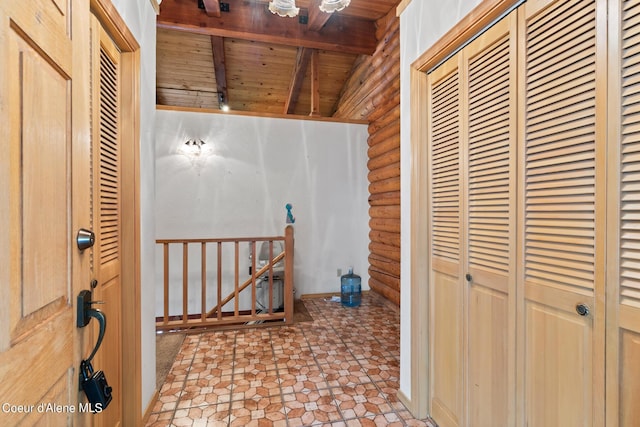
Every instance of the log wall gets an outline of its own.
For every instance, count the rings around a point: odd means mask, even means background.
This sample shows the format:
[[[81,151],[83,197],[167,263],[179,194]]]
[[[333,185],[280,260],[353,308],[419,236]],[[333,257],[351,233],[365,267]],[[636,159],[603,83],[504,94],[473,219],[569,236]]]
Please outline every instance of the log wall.
[[[343,89],[334,117],[349,119],[369,120],[368,156],[369,204],[370,227],[369,260],[369,285],[371,289],[381,294],[398,305],[400,301],[400,42],[399,19],[395,16],[395,7],[388,15],[377,22],[377,36],[379,41],[374,55],[359,57],[348,80]]]

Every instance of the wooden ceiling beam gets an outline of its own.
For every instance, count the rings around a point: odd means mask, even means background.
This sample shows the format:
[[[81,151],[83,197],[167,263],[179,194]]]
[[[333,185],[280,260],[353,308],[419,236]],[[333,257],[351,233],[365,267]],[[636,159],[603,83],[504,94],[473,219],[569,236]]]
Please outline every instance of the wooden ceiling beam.
[[[284,114],[290,114],[294,113],[302,87],[304,79],[313,50],[308,48],[303,48],[298,48],[296,62],[293,71],[289,91],[284,109]]]
[[[284,45],[350,53],[371,55],[375,50],[377,43],[375,35],[375,22],[366,20],[337,15],[326,21],[321,31],[312,31],[308,25],[302,24],[295,18],[280,17],[269,12],[266,6],[246,1],[232,3],[231,12],[222,13],[220,18],[209,16],[197,7],[195,0],[163,0],[160,6],[160,13],[157,18],[157,27],[162,28],[225,37],[229,37]],[[317,27],[320,18],[315,18]]]
[[[217,17],[219,18],[221,16],[220,5],[218,0],[203,0],[203,3],[205,7],[205,11],[207,15],[213,17]]]
[[[318,52],[319,51],[315,50],[312,52],[310,64],[311,68],[311,97],[310,116],[317,117],[321,115],[320,110],[320,88],[319,65],[319,57]]]
[[[332,14],[323,12],[319,9],[320,3],[321,5],[321,0],[310,0],[310,3],[308,11],[308,26],[309,30],[314,31],[319,31],[323,28],[326,23],[332,16]]]
[[[214,68],[216,80],[217,91],[219,95],[222,94],[224,104],[229,104],[229,100],[227,87],[226,70],[224,43],[224,38],[217,36],[211,36],[211,42],[213,57]]]

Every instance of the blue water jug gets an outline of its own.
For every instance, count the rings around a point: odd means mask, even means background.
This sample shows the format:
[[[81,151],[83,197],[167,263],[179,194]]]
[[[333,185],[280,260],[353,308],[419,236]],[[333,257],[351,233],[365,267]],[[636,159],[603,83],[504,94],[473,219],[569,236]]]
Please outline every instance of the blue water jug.
[[[353,269],[349,267],[349,273],[345,275],[341,276],[341,304],[346,307],[358,307],[361,303],[361,277],[353,273]]]

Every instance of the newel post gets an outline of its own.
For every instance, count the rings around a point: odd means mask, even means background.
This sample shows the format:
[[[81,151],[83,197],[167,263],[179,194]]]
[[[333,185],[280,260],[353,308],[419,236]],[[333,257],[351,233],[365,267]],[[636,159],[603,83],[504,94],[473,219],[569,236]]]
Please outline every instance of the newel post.
[[[284,300],[285,322],[287,324],[293,324],[294,299],[293,286],[294,262],[294,230],[292,225],[287,225],[285,228],[285,263],[284,286]]]

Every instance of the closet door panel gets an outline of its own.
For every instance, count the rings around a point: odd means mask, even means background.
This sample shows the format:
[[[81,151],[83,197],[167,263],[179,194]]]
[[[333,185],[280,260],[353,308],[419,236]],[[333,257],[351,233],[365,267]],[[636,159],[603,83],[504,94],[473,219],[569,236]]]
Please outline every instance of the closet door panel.
[[[638,362],[640,359],[640,333],[628,329],[622,328],[620,332],[620,365],[619,388],[620,392],[619,423],[620,426],[631,426],[636,424],[640,418],[640,405],[637,404],[640,399],[640,375],[638,372]],[[638,322],[636,325],[635,329],[637,329]]]
[[[438,307],[433,310],[433,321],[435,325],[433,333],[432,374],[433,393],[432,398],[432,415],[437,421],[439,426],[452,426],[461,425],[461,415],[463,410],[462,357],[462,335],[453,331],[462,331],[461,315],[459,307],[462,296],[462,289],[457,278],[453,275],[443,273],[435,271],[432,277],[437,284],[434,288],[432,296],[432,307]]]
[[[524,334],[519,355],[523,360],[523,399],[525,423],[531,426],[564,425],[600,425],[603,418],[604,314],[604,236],[606,199],[604,195],[604,134],[606,117],[603,111],[606,82],[602,77],[604,55],[599,55],[602,45],[603,15],[599,15],[598,1],[591,0],[546,2],[532,0],[524,4],[520,29],[522,46],[520,61],[523,88],[522,121],[523,139],[521,152],[522,250],[521,284],[524,296],[520,333]]]
[[[479,426],[513,425],[513,411],[515,384],[515,314],[513,300],[515,293],[515,199],[516,95],[515,76],[516,72],[515,35],[516,17],[514,13],[502,20],[464,49],[463,54],[467,79],[466,90],[467,102],[466,127],[463,148],[466,158],[465,190],[466,200],[465,220],[466,280],[468,287],[468,337],[469,347],[467,391],[470,422]]]
[[[469,380],[468,384],[469,392],[469,405],[470,419],[473,425],[486,426],[509,425],[508,421],[510,395],[508,386],[510,362],[509,358],[507,329],[509,316],[509,301],[506,293],[493,290],[489,286],[474,286],[470,287],[469,300]]]
[[[536,375],[527,378],[525,394],[533,399],[527,405],[527,421],[529,426],[583,426],[592,425],[590,406],[592,398],[590,372],[593,364],[591,358],[591,330],[584,320],[569,311],[556,308],[549,304],[542,304],[528,300],[526,308],[526,342],[527,352],[533,357],[527,357],[525,371]]]
[[[429,75],[430,128],[429,132],[428,153],[430,168],[430,192],[429,209],[431,213],[430,242],[430,269],[431,285],[430,289],[431,349],[430,369],[431,377],[431,412],[441,427],[456,426],[463,424],[464,368],[463,296],[461,284],[461,219],[460,138],[460,77],[457,57],[453,58]]]
[[[620,256],[611,258],[608,299],[607,370],[607,400],[608,426],[629,426],[637,424],[640,417],[640,366],[638,362],[640,358],[640,34],[640,0],[628,0],[611,2],[611,41],[616,60],[611,63],[610,74],[612,78],[611,103],[613,107],[611,128],[612,132],[610,158],[614,160],[608,165],[612,169],[609,192],[619,197],[620,203],[611,205],[610,216],[615,227],[611,232],[611,244],[609,252]]]

